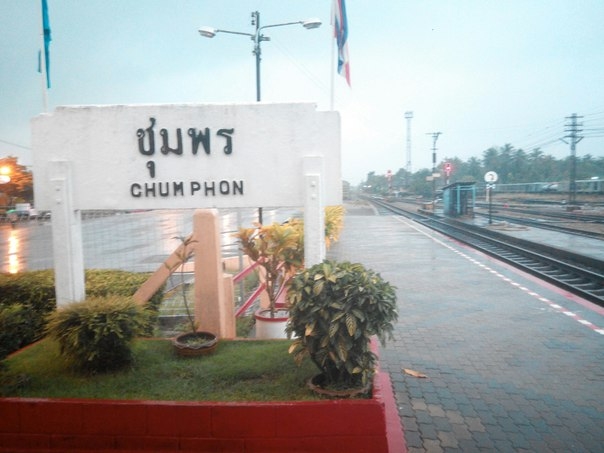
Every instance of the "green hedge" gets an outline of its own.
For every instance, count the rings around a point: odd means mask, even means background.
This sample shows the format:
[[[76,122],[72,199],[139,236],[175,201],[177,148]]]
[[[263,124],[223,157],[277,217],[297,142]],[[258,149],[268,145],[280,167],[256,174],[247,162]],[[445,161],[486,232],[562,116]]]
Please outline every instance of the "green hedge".
[[[150,274],[146,273],[134,273],[126,271],[114,270],[86,270],[86,297],[104,297],[116,295],[123,296],[132,296],[145,281],[149,278]],[[150,318],[149,328],[145,331],[145,335],[150,336],[153,334],[153,329],[157,322],[159,310],[164,294],[164,287],[157,291],[147,303],[145,307]]]
[[[0,317],[10,324],[17,323],[22,327],[16,329],[17,339],[10,339],[10,344],[15,346],[9,346],[9,341],[1,337],[0,351],[12,352],[32,342],[37,340],[43,336],[46,323],[46,317],[56,309],[56,301],[53,270],[43,270],[41,271],[31,271],[14,274],[0,273]],[[132,296],[141,285],[146,281],[150,274],[144,273],[135,273],[118,270],[101,270],[91,269],[85,271],[86,297],[105,297],[111,295]],[[163,287],[152,298],[145,307],[152,322],[145,333],[151,336],[163,295]],[[11,311],[3,312],[16,305],[21,306],[26,312],[27,323],[23,324],[16,319],[16,314]]]
[[[0,316],[13,333],[10,339],[3,336],[0,348],[4,354],[8,354],[42,337],[45,326],[45,318],[55,309],[56,303],[54,283],[54,273],[51,269],[42,271],[34,271],[15,274],[0,274]]]
[[[23,337],[24,333],[31,335],[34,331],[31,325],[31,317],[29,317],[27,311],[23,305],[19,304],[0,308],[0,360],[4,359],[7,355],[16,350],[26,343],[27,339]]]

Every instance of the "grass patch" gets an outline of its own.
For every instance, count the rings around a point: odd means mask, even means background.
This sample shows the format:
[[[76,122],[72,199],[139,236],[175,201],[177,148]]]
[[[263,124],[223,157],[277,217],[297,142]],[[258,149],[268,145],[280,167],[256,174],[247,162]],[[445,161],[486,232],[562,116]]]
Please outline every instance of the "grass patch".
[[[312,400],[319,399],[305,385],[307,380],[319,371],[309,360],[298,368],[287,351],[292,341],[284,340],[252,341],[221,341],[213,355],[195,358],[181,358],[174,356],[170,340],[137,340],[133,345],[134,364],[130,369],[118,372],[86,376],[76,373],[59,353],[58,345],[50,339],[46,339],[5,360],[6,367],[0,378],[0,396],[63,398],[83,398],[184,401],[267,401]]]

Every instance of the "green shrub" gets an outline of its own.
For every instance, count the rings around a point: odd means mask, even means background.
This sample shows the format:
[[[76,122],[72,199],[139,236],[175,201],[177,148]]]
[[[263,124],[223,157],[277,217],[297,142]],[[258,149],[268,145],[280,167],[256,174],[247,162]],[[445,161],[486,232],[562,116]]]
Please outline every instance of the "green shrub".
[[[393,323],[398,319],[395,288],[381,278],[379,274],[365,268],[359,263],[325,261],[301,272],[292,281],[288,295],[291,306],[287,332],[295,337],[290,350],[298,364],[305,357],[309,356],[323,373],[327,385],[345,388],[351,388],[365,385],[374,373],[377,359],[370,346],[370,337],[376,334],[383,344],[392,335]]]
[[[14,304],[9,306],[0,307],[0,360],[4,359],[7,355],[17,350],[21,347],[32,342],[36,332],[32,325],[32,319],[23,305],[19,304]]]
[[[19,341],[10,343],[19,345],[9,353],[43,337],[47,316],[56,309],[56,300],[54,276],[54,270],[42,270],[38,271],[28,271],[15,274],[0,273],[0,294],[10,294],[10,299],[3,297],[0,301],[0,309],[19,304],[27,311],[28,324],[21,330],[14,331]],[[109,270],[87,269],[85,275],[86,294],[91,297],[115,295],[126,296],[132,296],[137,290],[149,277],[149,273],[136,273],[119,270]],[[144,335],[151,336],[157,321],[159,309],[163,296],[163,287],[145,305],[150,321]],[[1,343],[0,350],[5,344]]]
[[[61,353],[71,361],[78,370],[95,373],[113,371],[124,367],[131,363],[132,358],[131,347],[131,341],[147,328],[147,317],[144,310],[129,297],[117,296],[104,297],[91,297],[82,302],[73,303],[61,308],[49,316],[47,330],[50,336],[58,341]]]

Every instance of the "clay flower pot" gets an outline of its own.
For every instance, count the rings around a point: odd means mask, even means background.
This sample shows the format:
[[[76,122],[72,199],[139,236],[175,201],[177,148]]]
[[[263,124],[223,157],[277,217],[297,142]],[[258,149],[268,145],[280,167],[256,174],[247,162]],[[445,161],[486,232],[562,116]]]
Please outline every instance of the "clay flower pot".
[[[178,356],[187,357],[194,357],[212,354],[215,350],[218,344],[217,336],[209,332],[201,331],[196,332],[189,332],[178,335],[172,341],[174,351]]]

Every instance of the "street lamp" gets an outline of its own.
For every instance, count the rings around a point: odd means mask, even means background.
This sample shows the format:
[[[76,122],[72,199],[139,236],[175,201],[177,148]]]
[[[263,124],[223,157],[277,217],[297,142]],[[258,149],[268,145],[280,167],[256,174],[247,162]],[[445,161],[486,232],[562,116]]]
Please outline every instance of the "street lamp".
[[[223,33],[247,36],[254,42],[253,55],[255,55],[256,71],[256,101],[261,102],[261,84],[260,73],[261,51],[261,42],[270,40],[270,37],[264,35],[260,32],[267,28],[279,27],[293,25],[301,25],[307,29],[314,29],[320,27],[322,23],[318,18],[313,18],[302,21],[297,21],[260,26],[260,14],[257,10],[251,13],[251,25],[255,26],[255,32],[251,33],[218,29],[207,26],[203,26],[198,29],[200,35],[207,38],[211,38],[215,37],[217,33]],[[262,208],[258,209],[258,222],[262,225]]]
[[[301,25],[307,29],[314,29],[320,27],[321,22],[318,18],[313,18],[301,21],[290,22],[260,26],[260,13],[256,11],[251,13],[251,23],[255,28],[255,33],[250,33],[225,30],[215,28],[207,26],[200,27],[198,31],[202,37],[212,38],[218,33],[223,33],[247,36],[254,42],[253,54],[256,60],[256,100],[258,103],[261,99],[260,69],[261,55],[261,42],[270,40],[270,37],[264,35],[260,32],[267,28],[295,25]]]
[[[11,180],[10,176],[11,172],[11,168],[8,166],[4,166],[0,167],[0,184],[5,184],[10,182]]]

